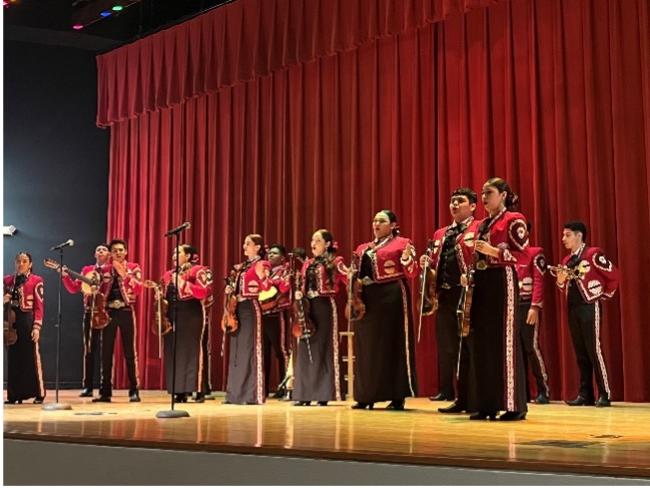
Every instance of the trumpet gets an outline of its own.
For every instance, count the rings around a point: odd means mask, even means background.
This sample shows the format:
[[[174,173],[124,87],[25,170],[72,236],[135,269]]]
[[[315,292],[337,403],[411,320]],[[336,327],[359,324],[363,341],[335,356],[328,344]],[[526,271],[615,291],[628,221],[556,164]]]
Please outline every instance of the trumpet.
[[[579,280],[584,277],[588,270],[588,265],[581,262],[576,268],[570,268],[564,265],[550,266],[548,267],[549,271],[552,276],[557,277],[559,272],[565,272],[567,275],[567,280]]]

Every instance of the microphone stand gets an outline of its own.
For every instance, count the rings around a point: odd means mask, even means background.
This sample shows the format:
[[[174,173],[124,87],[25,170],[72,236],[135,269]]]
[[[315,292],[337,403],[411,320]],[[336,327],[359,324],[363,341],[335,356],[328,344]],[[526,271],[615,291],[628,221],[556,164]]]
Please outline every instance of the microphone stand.
[[[176,392],[175,388],[176,378],[176,357],[177,335],[177,315],[178,311],[177,307],[178,295],[178,280],[180,271],[178,251],[180,244],[180,235],[185,228],[181,226],[168,232],[166,236],[175,235],[175,245],[174,249],[176,253],[176,263],[174,281],[175,290],[171,297],[170,306],[172,309],[172,332],[173,336],[172,341],[172,377],[171,400],[171,406],[170,410],[164,410],[156,412],[156,418],[164,419],[188,417],[190,416],[187,411],[175,409],[175,396]]]
[[[55,385],[56,391],[54,403],[44,403],[42,409],[47,411],[68,410],[72,410],[71,404],[59,403],[59,379],[60,357],[61,330],[62,322],[62,287],[63,273],[61,272],[59,276],[57,291],[57,322],[55,326],[57,333],[56,346]],[[60,269],[63,270],[63,247],[59,247],[59,257]]]

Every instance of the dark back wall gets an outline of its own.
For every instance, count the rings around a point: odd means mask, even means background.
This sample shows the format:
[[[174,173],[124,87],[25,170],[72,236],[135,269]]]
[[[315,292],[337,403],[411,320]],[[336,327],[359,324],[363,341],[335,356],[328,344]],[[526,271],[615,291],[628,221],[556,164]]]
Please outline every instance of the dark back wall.
[[[105,239],[106,225],[109,132],[95,127],[96,103],[96,73],[94,52],[74,48],[5,40],[4,51],[4,225],[13,225],[19,230],[13,237],[3,236],[3,274],[13,273],[13,258],[19,250],[28,250],[34,258],[34,272],[45,279],[45,317],[41,340],[41,348],[45,383],[52,388],[55,381],[57,288],[58,274],[43,267],[43,257],[57,258],[59,252],[49,252],[50,247],[69,238],[75,239],[75,246],[65,250],[66,263],[78,271],[82,265],[92,263],[95,245]],[[82,308],[80,295],[71,295],[62,289],[63,326],[61,332],[60,382],[62,387],[79,387],[82,375]]]

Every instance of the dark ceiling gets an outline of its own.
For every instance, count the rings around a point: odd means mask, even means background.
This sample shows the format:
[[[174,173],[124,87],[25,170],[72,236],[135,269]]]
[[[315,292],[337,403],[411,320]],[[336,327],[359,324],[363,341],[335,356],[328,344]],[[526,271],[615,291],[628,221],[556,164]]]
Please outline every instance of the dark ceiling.
[[[205,11],[234,0],[30,0],[4,0],[10,3],[4,7],[4,40],[13,40],[70,46],[98,52],[111,49],[192,17]],[[84,27],[77,31],[72,27],[77,24]],[[123,7],[120,11],[112,10],[115,5]],[[102,18],[102,12],[111,14]]]

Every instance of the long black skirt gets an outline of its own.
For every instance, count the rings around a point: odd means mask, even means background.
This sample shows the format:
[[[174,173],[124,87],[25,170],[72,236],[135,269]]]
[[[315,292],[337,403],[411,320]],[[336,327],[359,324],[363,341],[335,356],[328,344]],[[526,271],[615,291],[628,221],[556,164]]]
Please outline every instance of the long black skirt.
[[[339,353],[338,318],[335,300],[331,297],[317,297],[309,299],[310,309],[309,314],[316,327],[316,332],[307,340],[303,339],[297,340],[294,368],[294,387],[292,399],[296,401],[341,401],[341,386]]]
[[[417,395],[414,342],[410,296],[407,285],[403,280],[365,286],[361,295],[367,311],[362,319],[354,323],[354,344],[355,360],[354,397],[356,401],[364,403],[398,400]]]
[[[237,331],[229,337],[229,364],[226,393],[226,402],[236,404],[261,404],[265,402],[265,392],[262,343],[262,319],[260,306],[257,300],[246,300],[238,303],[236,312],[239,323]]]
[[[193,299],[176,302],[177,309],[176,367],[174,393],[182,393],[201,392],[203,388],[202,382],[207,363],[202,342],[206,333],[203,306],[199,300]],[[164,352],[166,387],[168,392],[172,393],[173,349],[174,332],[170,332],[164,336]]]
[[[16,321],[14,325],[17,333],[17,340],[15,344],[7,347],[7,400],[12,401],[19,401],[37,397],[45,397],[45,389],[43,379],[39,343],[32,340],[31,336],[34,320],[33,313],[16,310]]]
[[[522,412],[527,411],[525,374],[522,350],[520,346],[516,317],[518,302],[518,290],[514,268],[489,268],[475,273],[474,278],[475,282],[471,312],[471,323],[468,341],[471,357],[471,378],[469,390],[469,410],[483,412],[513,411]]]

